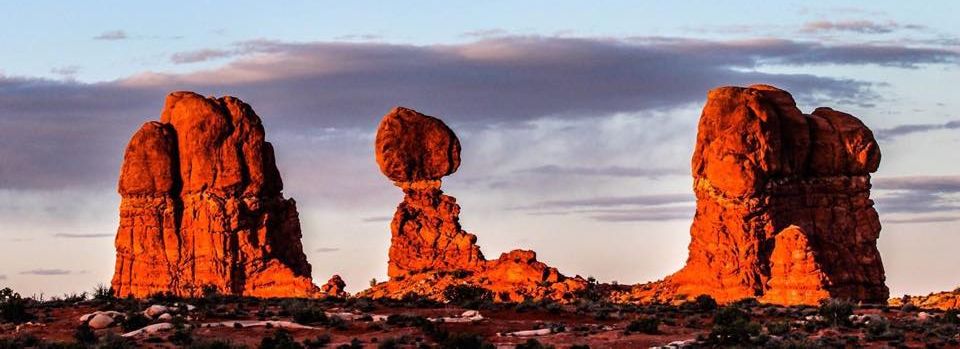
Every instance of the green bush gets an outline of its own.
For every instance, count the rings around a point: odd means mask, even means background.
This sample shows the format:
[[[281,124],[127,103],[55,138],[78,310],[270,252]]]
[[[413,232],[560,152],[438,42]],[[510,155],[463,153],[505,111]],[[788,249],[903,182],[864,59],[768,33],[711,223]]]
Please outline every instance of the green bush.
[[[463,284],[446,287],[443,292],[444,298],[450,303],[458,305],[463,307],[474,308],[493,301],[493,293],[486,289],[478,286]]]
[[[457,333],[446,335],[440,343],[441,348],[473,349],[494,349],[495,346],[487,342],[481,337],[475,334]]]
[[[327,346],[332,340],[330,334],[323,334],[319,335],[313,339],[306,339],[303,343],[305,347],[310,348],[322,348]]]
[[[125,315],[125,320],[121,323],[121,327],[124,332],[128,332],[140,329],[150,324],[151,320],[144,315],[140,312],[130,312]]]
[[[304,349],[303,345],[295,341],[291,334],[287,331],[281,329],[274,332],[272,336],[262,338],[261,342],[258,348],[261,349]]]
[[[20,295],[9,288],[0,289],[0,320],[17,323],[25,322],[31,320],[32,316],[27,311],[27,300],[23,299]]]
[[[659,333],[659,326],[661,321],[655,317],[642,317],[632,321],[626,326],[625,333],[628,334],[635,332],[647,334],[655,334]]]
[[[716,310],[718,306],[718,304],[714,298],[709,295],[701,294],[691,301],[684,302],[681,306],[681,308],[695,311],[700,312],[712,312]]]
[[[202,340],[194,342],[185,348],[192,349],[241,349],[246,348],[246,346],[235,344],[229,341],[217,340]]]
[[[738,345],[751,343],[751,337],[759,335],[760,329],[760,325],[751,321],[748,313],[738,307],[732,306],[728,306],[720,309],[714,318],[714,326],[709,335],[708,342],[720,345]]]
[[[97,342],[97,336],[93,329],[85,323],[80,324],[74,332],[74,338],[78,343],[87,344],[91,344]]]
[[[827,299],[822,301],[818,313],[829,323],[833,326],[848,325],[850,321],[849,318],[852,314],[855,307],[854,304],[848,301],[840,299]]]
[[[551,345],[545,345],[536,340],[531,338],[525,342],[517,345],[514,349],[552,349],[555,347]]]

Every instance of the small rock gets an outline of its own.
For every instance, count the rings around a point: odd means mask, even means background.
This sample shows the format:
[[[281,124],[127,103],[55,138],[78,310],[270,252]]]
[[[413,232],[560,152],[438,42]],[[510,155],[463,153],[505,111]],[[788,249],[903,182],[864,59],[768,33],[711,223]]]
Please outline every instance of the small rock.
[[[144,310],[143,314],[148,317],[152,319],[155,318],[160,315],[168,312],[169,310],[166,306],[160,305],[152,305],[145,310]]]
[[[173,319],[173,316],[169,313],[162,313],[157,319],[161,321],[169,321]]]

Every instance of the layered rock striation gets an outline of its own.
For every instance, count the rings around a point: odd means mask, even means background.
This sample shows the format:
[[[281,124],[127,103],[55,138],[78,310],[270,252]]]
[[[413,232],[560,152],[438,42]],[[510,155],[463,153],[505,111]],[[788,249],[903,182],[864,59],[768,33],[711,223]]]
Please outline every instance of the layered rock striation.
[[[561,299],[583,289],[586,282],[579,278],[567,278],[551,267],[537,260],[534,251],[516,250],[502,254],[498,260],[487,261],[476,243],[476,236],[463,230],[459,222],[460,208],[455,198],[444,194],[441,188],[441,178],[456,171],[460,163],[460,143],[455,133],[440,120],[399,106],[385,115],[380,124],[375,142],[376,160],[382,172],[404,192],[404,198],[398,207],[391,223],[391,243],[389,253],[388,275],[391,281],[379,284],[364,293],[369,296],[399,298],[411,293],[438,300],[444,300],[443,291],[450,286],[469,285],[488,289],[499,301],[519,301],[527,298],[540,299]]]
[[[667,301],[707,294],[724,303],[750,297],[777,304],[812,304],[829,297],[881,303],[888,297],[884,271],[876,244],[881,227],[870,196],[870,174],[878,169],[881,153],[871,131],[857,117],[827,108],[818,108],[807,116],[800,111],[789,93],[771,86],[756,85],[747,88],[724,87],[711,90],[700,120],[692,167],[697,207],[692,227],[688,261],[680,271],[659,282],[637,286],[633,292],[634,299]]]
[[[117,256],[112,286],[116,296],[144,297],[157,292],[168,292],[182,296],[198,295],[207,287],[224,294],[264,297],[313,296],[319,289],[311,282],[311,268],[302,249],[300,226],[295,201],[282,196],[282,182],[274,160],[273,148],[264,138],[264,130],[260,119],[250,106],[233,97],[208,98],[189,92],[174,92],[167,97],[160,121],[148,121],[134,134],[127,147],[119,179],[120,207],[120,223],[115,241]]]

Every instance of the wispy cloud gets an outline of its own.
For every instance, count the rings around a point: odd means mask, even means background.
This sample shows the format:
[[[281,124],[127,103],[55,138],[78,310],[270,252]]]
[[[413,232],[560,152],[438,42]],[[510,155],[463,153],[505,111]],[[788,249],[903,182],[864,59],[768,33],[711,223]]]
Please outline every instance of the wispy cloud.
[[[878,177],[873,180],[873,188],[884,190],[908,190],[921,191],[944,192],[960,192],[960,176],[905,176],[901,177]]]
[[[942,216],[920,217],[903,218],[883,219],[881,220],[885,223],[894,224],[902,224],[925,223],[930,223],[949,222],[960,221],[960,212],[958,215],[952,216]]]
[[[361,220],[364,222],[370,223],[381,222],[387,222],[391,221],[393,217],[391,216],[373,216],[369,217],[365,217]]]
[[[65,78],[73,78],[80,72],[80,67],[75,65],[70,65],[72,66],[68,66],[53,68],[49,71],[52,73],[61,76]]]
[[[819,32],[852,32],[864,34],[878,34],[889,33],[901,29],[923,29],[925,26],[917,25],[903,25],[893,21],[878,22],[867,20],[849,20],[845,21],[812,21],[804,24],[801,31],[810,33]]]
[[[530,173],[552,175],[570,175],[593,176],[632,177],[657,178],[675,175],[689,175],[689,170],[677,168],[659,168],[637,167],[608,166],[586,167],[560,166],[558,165],[546,165],[515,171],[518,173]]]
[[[20,272],[21,275],[30,275],[47,276],[51,276],[68,275],[73,273],[69,270],[60,269],[34,269]]]
[[[116,234],[100,233],[83,234],[69,233],[57,233],[52,236],[59,238],[99,238],[114,237]]]
[[[183,64],[203,62],[215,59],[230,57],[236,55],[236,51],[215,49],[202,49],[202,50],[179,52],[172,55],[171,54],[170,61],[175,64]]]
[[[109,41],[124,40],[129,38],[126,32],[122,30],[110,30],[112,31],[107,31],[93,37],[94,40],[105,40]]]
[[[874,199],[879,213],[908,213],[913,214],[952,211],[960,211],[960,201],[952,197],[960,191],[960,176],[906,176],[904,177],[882,177],[874,179],[873,189],[889,192],[882,192]]]
[[[681,194],[655,194],[628,196],[604,197],[597,197],[581,199],[563,200],[555,200],[543,201],[527,206],[518,207],[515,209],[542,209],[565,208],[602,207],[631,206],[641,206],[662,205],[693,202],[695,198],[692,194]]]
[[[316,248],[314,251],[318,253],[327,253],[336,252],[341,250],[340,248],[332,247],[319,247],[321,248]]]
[[[880,129],[875,132],[878,139],[887,140],[893,139],[898,137],[916,133],[921,133],[933,131],[945,130],[960,129],[960,120],[953,120],[943,123],[910,124],[899,125],[895,127],[884,129]]]

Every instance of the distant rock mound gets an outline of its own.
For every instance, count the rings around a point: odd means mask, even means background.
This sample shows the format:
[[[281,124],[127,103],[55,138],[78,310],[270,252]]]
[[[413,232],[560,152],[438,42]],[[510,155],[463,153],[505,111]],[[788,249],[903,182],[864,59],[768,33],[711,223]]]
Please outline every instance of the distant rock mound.
[[[533,251],[514,250],[493,261],[486,260],[476,244],[476,236],[463,230],[459,222],[460,208],[455,198],[442,194],[441,178],[456,171],[460,163],[460,144],[456,135],[439,119],[408,109],[399,107],[386,114],[380,124],[375,142],[376,160],[382,172],[404,191],[405,195],[397,210],[391,223],[392,234],[388,268],[389,281],[377,285],[361,294],[373,297],[400,298],[409,293],[444,301],[443,291],[451,286],[466,285],[481,287],[488,290],[500,301],[520,301],[526,298],[559,300],[583,289],[586,283],[581,278],[567,278],[556,270],[536,260],[536,255]]]
[[[922,309],[956,310],[960,310],[960,286],[956,290],[933,293],[924,296],[914,296],[906,295],[902,297],[889,299],[888,304],[891,306],[901,306],[909,304]]]
[[[692,227],[688,261],[683,269],[659,282],[636,286],[631,296],[634,301],[678,301],[707,293],[722,303],[752,297],[774,304],[815,304],[823,298],[843,298],[867,302],[884,303],[888,296],[884,271],[876,244],[881,227],[870,196],[870,173],[876,171],[880,162],[880,150],[870,130],[857,117],[827,108],[819,108],[809,115],[802,114],[789,93],[768,85],[745,87],[722,87],[710,91],[701,117],[692,165],[697,208]]]
[[[311,268],[302,249],[300,224],[294,200],[282,197],[282,182],[274,160],[273,148],[264,138],[264,130],[260,119],[250,106],[233,97],[208,98],[189,92],[174,92],[167,97],[160,121],[147,122],[134,134],[126,150],[119,180],[119,192],[122,196],[119,227],[116,238],[117,260],[112,286],[117,296],[144,297],[157,292],[168,292],[184,296],[198,295],[207,287],[224,294],[264,297],[302,297],[315,295],[320,290],[311,282]]]

